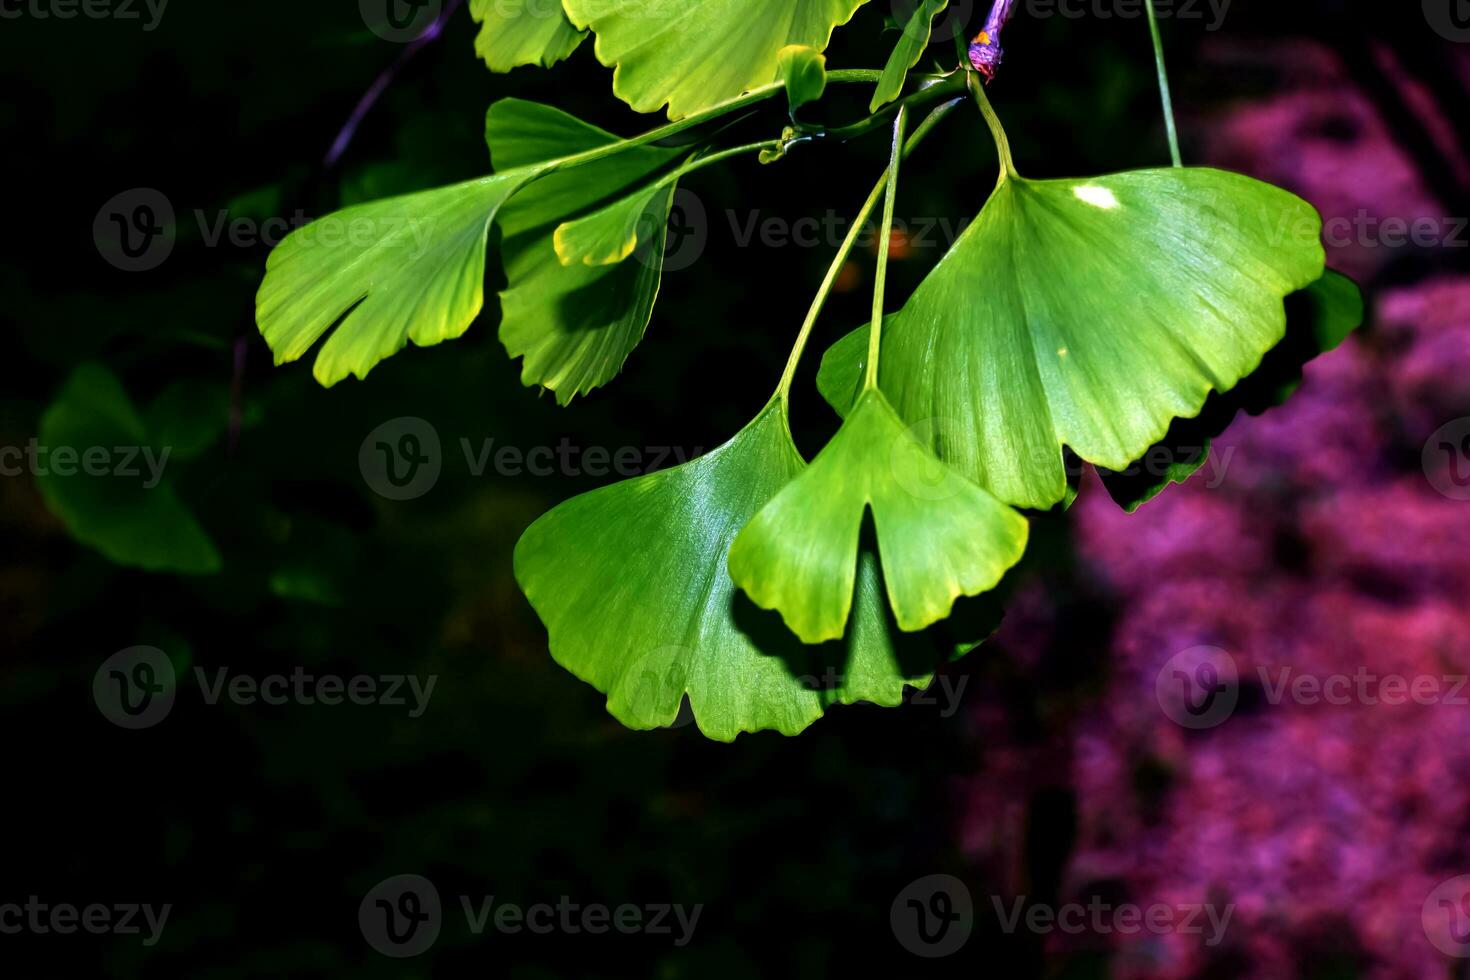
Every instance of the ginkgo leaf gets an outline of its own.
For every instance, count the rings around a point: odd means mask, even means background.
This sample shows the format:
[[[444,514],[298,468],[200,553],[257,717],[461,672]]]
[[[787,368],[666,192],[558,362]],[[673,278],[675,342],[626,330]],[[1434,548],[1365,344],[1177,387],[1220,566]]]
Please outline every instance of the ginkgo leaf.
[[[515,170],[485,178],[347,208],[291,233],[270,255],[256,302],[257,323],[278,365],[297,360],[337,323],[317,356],[312,373],[323,386],[330,386],[352,374],[364,379],[373,367],[407,345],[430,346],[463,335],[482,308],[487,232],[498,209],[533,175],[531,170]]]
[[[522,383],[552,390],[562,405],[612,379],[646,332],[661,279],[668,215],[676,185],[655,186],[645,194],[627,193],[689,150],[646,146],[626,149],[603,160],[561,173],[549,174],[523,190],[496,218],[504,238],[500,250],[508,286],[501,294],[502,318],[499,337],[512,357],[523,357]],[[518,100],[502,100],[488,113],[486,136],[496,168],[523,168],[617,143],[619,138],[551,107]],[[564,264],[558,256],[553,233],[568,219],[612,197],[614,209],[631,197],[637,198],[638,212],[633,224],[647,231],[618,265]]]
[[[646,241],[666,228],[671,192],[668,184],[654,183],[585,216],[558,226],[553,239],[556,252],[563,265],[613,265],[621,262],[633,254],[641,239]]]
[[[507,72],[518,66],[537,65],[548,68],[570,56],[587,35],[571,24],[559,0],[471,0],[470,13],[482,25],[475,43],[476,52],[493,72]]]
[[[916,66],[930,42],[934,19],[948,6],[948,0],[919,0],[906,22],[900,25],[901,34],[886,64],[870,104],[871,113],[900,96],[910,71]]]
[[[172,448],[150,433],[117,377],[99,364],[84,364],[75,370],[41,419],[37,443],[48,450],[47,458],[38,461],[36,483],[45,502],[76,540],[98,551],[116,564],[162,572],[204,574],[219,571],[221,558],[208,535],[179,498],[168,478]]]
[[[793,113],[802,106],[819,100],[825,92],[827,81],[825,56],[817,49],[806,45],[792,44],[780,50],[777,61],[777,78],[785,84],[789,108]]]
[[[928,637],[898,637],[889,629],[876,562],[869,555],[862,565],[852,626],[843,642],[823,647],[806,647],[736,590],[725,565],[730,543],[751,518],[806,467],[792,442],[782,402],[777,398],[733,440],[693,462],[590,492],[560,505],[534,523],[516,545],[515,578],[548,629],[553,658],[607,696],[608,711],[628,728],[645,729],[673,725],[686,695],[699,728],[709,737],[729,742],[742,732],[773,730],[793,736],[815,721],[829,705],[865,701],[887,706],[899,704],[906,687],[926,687],[942,655]]]
[[[1164,435],[1173,419],[1198,415],[1211,391],[1227,391],[1252,371],[1285,334],[1284,297],[1317,281],[1325,269],[1318,214],[1301,199],[1268,184],[1214,169],[1174,168],[1076,180],[1030,181],[1008,173],[980,214],[900,311],[886,318],[879,384],[901,416],[933,433],[933,447],[946,462],[1012,505],[1047,510],[1067,494],[1063,446],[1095,465],[1121,470]],[[853,402],[863,371],[865,330],[859,329],[828,351],[818,380],[824,394],[840,412]]]
[[[776,80],[779,53],[789,45],[803,45],[824,51],[835,28],[846,23],[867,0],[678,0],[678,4],[651,4],[646,0],[564,0],[566,11],[575,26],[596,33],[595,51],[599,62],[614,69],[613,92],[639,112],[654,112],[667,105],[669,119],[678,119]]]
[[[805,642],[820,643],[843,636],[852,606],[860,533],[865,515],[871,507],[888,597],[900,629],[918,631],[948,616],[958,598],[992,590],[1023,555],[1028,533],[1027,520],[936,459],[907,428],[877,389],[862,395],[841,429],[808,469],[775,496],[737,537],[728,558],[731,578],[762,608],[778,610],[791,630]]]
[[[1267,354],[1258,368],[1228,393],[1213,393],[1197,417],[1175,420],[1166,436],[1121,472],[1099,469],[1099,475],[1110,496],[1130,514],[1172,485],[1184,483],[1206,463],[1214,441],[1242,411],[1255,416],[1286,403],[1302,382],[1304,365],[1337,347],[1363,322],[1364,306],[1360,290],[1350,278],[1329,270],[1322,278],[1286,299],[1287,327],[1285,338]]]

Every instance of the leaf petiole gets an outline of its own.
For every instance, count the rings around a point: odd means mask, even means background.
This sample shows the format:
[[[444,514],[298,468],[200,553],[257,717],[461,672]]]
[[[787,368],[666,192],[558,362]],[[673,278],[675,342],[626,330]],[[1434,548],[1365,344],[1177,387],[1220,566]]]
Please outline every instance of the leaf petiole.
[[[1146,0],[1147,13],[1156,60],[1160,90],[1173,166],[1177,168],[1183,165],[1168,73],[1154,0]]]
[[[970,90],[990,130],[996,145],[1001,164],[1001,170],[997,186],[1010,177],[1019,178],[1014,162],[1008,138],[986,94],[984,85],[977,82],[978,74],[974,72],[966,72]]]
[[[900,165],[904,150],[904,137],[907,120],[906,107],[901,106],[895,119],[893,141],[888,172],[882,229],[880,234],[873,303],[873,317],[870,333],[869,350],[864,390],[875,390],[878,386],[878,372],[884,311],[885,291]]]
[[[887,186],[889,178],[886,171],[857,214],[827,273],[811,306],[791,352],[776,393],[784,406],[788,403],[790,390],[798,366],[816,322],[865,225],[876,208]],[[904,145],[903,157],[910,155],[938,124],[965,99],[961,96],[936,107],[915,130]]]

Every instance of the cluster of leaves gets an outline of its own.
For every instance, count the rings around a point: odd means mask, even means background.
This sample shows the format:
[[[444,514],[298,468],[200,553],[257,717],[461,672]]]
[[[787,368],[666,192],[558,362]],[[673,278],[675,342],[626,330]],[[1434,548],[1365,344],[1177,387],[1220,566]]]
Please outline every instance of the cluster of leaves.
[[[485,127],[494,173],[476,180],[352,207],[290,235],[272,254],[257,300],[257,324],[280,364],[315,352],[314,375],[325,386],[359,376],[409,344],[432,345],[464,335],[480,313],[491,228],[507,285],[501,296],[500,338],[528,386],[550,390],[562,405],[611,381],[645,336],[660,287],[669,213],[681,177],[742,152],[772,162],[823,130],[795,116],[834,83],[874,84],[870,117],[850,132],[897,121],[891,165],[853,225],[856,232],[886,193],[885,226],[892,221],[900,161],[961,98],[942,105],[904,142],[908,109],[969,88],[996,141],[1001,177],[980,215],[899,311],[885,315],[882,248],[873,323],[852,332],[825,353],[817,384],[844,424],[809,465],[790,437],[788,398],[795,367],[853,239],[839,251],[773,397],[731,441],[692,463],[583,494],[540,518],[516,547],[515,576],[548,629],[553,657],[607,695],[609,712],[634,729],[672,725],[686,699],[702,732],[725,741],[747,731],[800,732],[836,703],[894,704],[986,637],[991,608],[959,601],[992,592],[1025,553],[1029,512],[1071,503],[1078,459],[1100,467],[1115,498],[1130,510],[1195,469],[1204,457],[1180,460],[1159,476],[1135,477],[1133,464],[1192,437],[1197,446],[1242,409],[1258,412],[1289,395],[1292,371],[1355,327],[1362,313],[1355,286],[1325,269],[1315,211],[1287,192],[1233,173],[1181,167],[1045,182],[1021,177],[985,92],[968,71],[927,78],[904,98],[945,0],[917,4],[883,71],[828,71],[821,51],[866,0],[690,0],[675,7],[641,0],[564,0],[558,17],[532,5],[471,4],[483,27],[476,47],[492,70],[557,63],[593,34],[597,59],[613,69],[613,92],[639,112],[667,111],[669,124],[624,140],[550,106],[510,99],[491,106]],[[785,96],[793,122],[778,139],[720,148],[718,122],[761,101]],[[1303,291],[1308,299],[1290,325],[1284,300]],[[353,233],[328,236],[325,221]]]

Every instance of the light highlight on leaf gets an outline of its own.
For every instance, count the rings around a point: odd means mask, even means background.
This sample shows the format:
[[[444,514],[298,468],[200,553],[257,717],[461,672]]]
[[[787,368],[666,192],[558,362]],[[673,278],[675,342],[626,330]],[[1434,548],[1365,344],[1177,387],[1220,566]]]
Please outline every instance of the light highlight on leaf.
[[[1284,190],[1238,175],[1204,168],[1173,168],[1075,180],[1032,181],[1006,175],[981,213],[900,312],[886,318],[879,385],[905,420],[940,420],[933,447],[946,462],[1012,505],[1046,510],[1067,496],[1062,446],[1100,466],[1121,470],[1164,435],[1173,419],[1198,415],[1210,391],[1227,391],[1254,369],[1285,333],[1284,297],[1317,281],[1324,269],[1319,217],[1309,205]],[[828,351],[818,378],[823,395],[843,412],[857,392],[866,358],[866,328],[857,329]]]

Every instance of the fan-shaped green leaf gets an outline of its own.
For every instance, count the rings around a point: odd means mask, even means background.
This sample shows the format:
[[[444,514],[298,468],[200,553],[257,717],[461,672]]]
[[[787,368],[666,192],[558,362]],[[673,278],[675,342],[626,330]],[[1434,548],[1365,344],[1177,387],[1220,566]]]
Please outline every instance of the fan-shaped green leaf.
[[[1214,441],[1242,411],[1255,416],[1285,403],[1302,383],[1304,365],[1337,347],[1363,322],[1364,307],[1361,292],[1350,278],[1330,270],[1319,281],[1286,299],[1287,329],[1285,338],[1268,353],[1258,368],[1228,393],[1213,393],[1196,417],[1176,420],[1163,440],[1151,447],[1123,471],[1098,470],[1106,490],[1130,514],[1173,484],[1183,484],[1207,462]]]
[[[934,19],[948,6],[948,0],[920,0],[905,23],[900,25],[901,35],[886,64],[870,105],[870,112],[874,112],[900,95],[910,71],[916,66],[930,42]]]
[[[1324,266],[1319,217],[1309,205],[1281,189],[1238,175],[1210,169],[1176,168],[1077,180],[1033,181],[1005,176],[981,214],[900,311],[886,319],[879,383],[903,418],[935,429],[934,447],[943,459],[1008,503],[1045,510],[1066,497],[1062,446],[1100,466],[1121,470],[1164,435],[1173,419],[1197,415],[1211,390],[1226,391],[1252,371],[1285,333],[1283,297],[1320,279]],[[828,350],[818,383],[839,412],[854,400],[866,355],[861,329]]]
[[[644,146],[632,148],[574,170],[546,175],[520,193],[496,219],[505,237],[500,250],[508,286],[501,295],[502,315],[500,338],[512,357],[523,357],[522,383],[551,389],[563,405],[612,379],[646,332],[659,288],[673,183],[627,193],[688,150]],[[492,107],[487,120],[487,138],[496,167],[523,168],[617,143],[619,138],[548,106],[507,99]],[[558,257],[554,234],[559,224],[611,197],[615,215],[632,200],[639,209],[632,223],[643,235],[628,252],[636,258],[613,266],[563,263]]]
[[[330,386],[352,374],[363,379],[375,365],[410,343],[426,347],[463,335],[482,308],[486,234],[498,208],[533,175],[530,170],[516,170],[451,186],[350,207],[293,232],[271,253],[257,299],[257,322],[279,365],[300,358],[341,319],[319,352],[312,373],[323,386]]]
[[[47,459],[38,461],[36,483],[49,509],[62,521],[76,540],[97,550],[116,564],[153,571],[198,574],[218,572],[221,559],[209,537],[178,497],[166,477],[171,448],[150,434],[117,377],[100,365],[86,363],[75,370],[41,420],[37,446],[47,449]]]
[[[472,17],[482,25],[475,43],[477,53],[493,72],[507,72],[518,66],[537,65],[548,68],[569,56],[579,46],[587,34],[571,25],[559,0],[471,0],[470,9]]]
[[[871,507],[889,599],[900,629],[916,632],[948,616],[959,596],[975,596],[992,589],[1023,554],[1029,528],[1024,518],[939,461],[913,437],[879,391],[864,393],[837,435],[809,467],[761,510],[733,543],[729,563],[732,579],[762,608],[778,610],[792,631],[809,644],[842,637],[852,605],[859,536],[866,511]]]
[[[646,0],[565,0],[565,8],[574,25],[596,33],[595,51],[600,63],[615,68],[613,87],[615,94],[640,112],[654,112],[667,104],[669,118],[678,119],[776,80],[779,52],[789,45],[806,45],[824,51],[835,28],[847,22],[866,0],[678,0],[674,3],[651,3]]]
[[[742,732],[772,729],[790,735],[805,729],[831,704],[867,701],[889,706],[898,704],[906,686],[926,686],[941,655],[925,638],[890,636],[876,566],[870,557],[862,563],[854,621],[843,644],[806,648],[736,591],[726,568],[726,552],[739,530],[806,466],[792,443],[783,407],[777,399],[732,441],[691,463],[603,488],[570,500],[539,519],[523,536],[515,551],[516,578],[548,629],[552,654],[566,668],[607,695],[608,710],[628,727],[643,729],[673,725],[686,694],[699,727],[711,738],[730,741]]]

